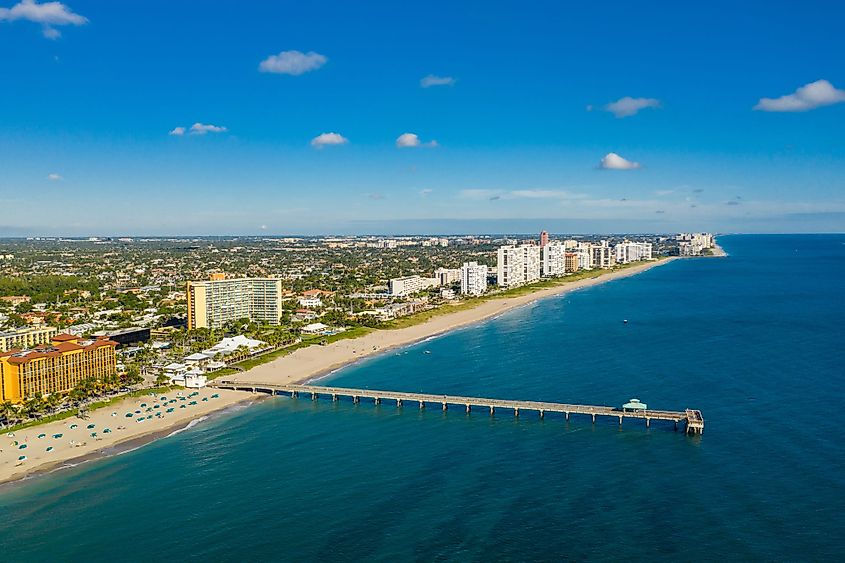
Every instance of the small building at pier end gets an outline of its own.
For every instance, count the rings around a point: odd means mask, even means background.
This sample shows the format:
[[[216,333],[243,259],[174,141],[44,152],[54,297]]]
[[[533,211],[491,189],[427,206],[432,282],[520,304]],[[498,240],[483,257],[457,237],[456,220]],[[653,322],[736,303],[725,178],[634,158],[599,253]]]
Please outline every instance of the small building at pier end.
[[[634,412],[643,411],[647,410],[647,404],[643,403],[637,398],[633,398],[628,402],[623,405],[623,411],[628,412]]]

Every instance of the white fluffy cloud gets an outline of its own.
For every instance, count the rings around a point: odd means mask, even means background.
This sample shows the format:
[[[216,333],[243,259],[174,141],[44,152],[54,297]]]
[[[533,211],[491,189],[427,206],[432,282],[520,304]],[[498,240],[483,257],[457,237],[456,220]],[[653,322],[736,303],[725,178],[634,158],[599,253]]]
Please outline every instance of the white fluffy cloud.
[[[614,170],[631,170],[640,168],[641,166],[638,162],[630,161],[615,153],[610,152],[603,157],[600,162],[599,167],[603,169]]]
[[[445,76],[439,76],[430,74],[421,79],[420,84],[421,88],[428,88],[434,86],[450,86],[454,85],[456,81],[453,77]]]
[[[41,24],[44,36],[50,39],[57,39],[61,34],[56,26],[72,25],[79,26],[88,23],[87,18],[75,13],[62,3],[57,1],[46,2],[40,4],[35,0],[22,0],[10,8],[0,8],[0,21],[8,21],[25,20]]]
[[[311,145],[316,148],[320,148],[331,145],[341,145],[349,143],[348,139],[337,133],[330,132],[328,133],[323,133],[311,140]]]
[[[60,175],[56,173],[52,173],[48,174],[47,179],[51,181],[59,181],[63,179],[64,178]]]
[[[276,55],[272,55],[268,57],[259,64],[259,71],[267,73],[287,74],[296,76],[318,69],[324,65],[328,60],[325,56],[312,51],[307,53],[303,53],[295,50],[283,51]]]
[[[187,133],[193,135],[204,135],[208,133],[221,133],[229,131],[226,127],[209,124],[205,124],[199,122],[195,123],[189,128],[178,126],[169,131],[168,135],[175,136],[183,136]]]
[[[413,133],[404,133],[396,139],[396,146],[399,148],[428,147],[437,147],[438,145],[437,141],[433,140],[425,143],[422,143],[417,135]]]
[[[189,132],[194,135],[204,135],[207,133],[219,133],[226,132],[227,128],[222,126],[218,126],[209,124],[205,124],[197,122],[191,126]]]
[[[635,115],[642,109],[651,108],[660,108],[660,101],[654,98],[635,98],[627,96],[608,104],[603,109],[614,114],[618,118],[622,118]]]
[[[845,102],[845,90],[836,89],[828,80],[818,80],[798,88],[794,93],[776,98],[761,98],[753,109],[770,112],[799,112],[808,111],[820,107]]]

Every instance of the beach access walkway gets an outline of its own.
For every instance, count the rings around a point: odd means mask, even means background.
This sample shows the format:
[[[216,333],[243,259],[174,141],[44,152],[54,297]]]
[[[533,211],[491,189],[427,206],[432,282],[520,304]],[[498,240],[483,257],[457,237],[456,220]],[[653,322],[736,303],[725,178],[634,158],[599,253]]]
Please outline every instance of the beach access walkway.
[[[678,411],[639,409],[632,410],[606,406],[583,405],[552,402],[527,401],[405,392],[295,384],[249,382],[223,379],[209,383],[211,387],[275,395],[288,394],[293,398],[304,395],[316,400],[321,397],[330,397],[334,402],[342,398],[351,398],[354,404],[360,403],[361,399],[370,399],[376,404],[386,401],[395,401],[398,408],[405,403],[416,403],[421,410],[429,404],[440,405],[445,412],[450,406],[463,406],[468,414],[474,407],[488,409],[492,416],[498,408],[512,411],[515,416],[519,416],[521,411],[536,412],[541,419],[548,413],[562,413],[568,422],[572,414],[590,416],[594,424],[597,417],[616,417],[621,426],[624,419],[634,419],[645,422],[646,427],[650,427],[652,420],[673,422],[676,431],[679,423],[683,423],[687,434],[703,434],[704,420],[700,410],[689,409]]]

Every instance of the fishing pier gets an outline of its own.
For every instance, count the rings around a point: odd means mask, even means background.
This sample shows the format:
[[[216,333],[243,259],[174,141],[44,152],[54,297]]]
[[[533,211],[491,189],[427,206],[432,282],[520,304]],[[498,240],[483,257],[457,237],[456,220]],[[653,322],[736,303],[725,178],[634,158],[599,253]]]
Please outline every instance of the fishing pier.
[[[293,398],[309,395],[313,401],[325,396],[335,402],[342,398],[350,398],[356,405],[364,398],[378,405],[384,401],[395,402],[397,408],[407,404],[417,404],[421,410],[428,405],[438,405],[444,412],[453,406],[463,407],[469,414],[473,408],[488,410],[491,416],[499,409],[510,411],[517,417],[522,412],[533,412],[543,419],[547,413],[561,413],[568,422],[571,415],[590,416],[593,424],[599,416],[616,418],[621,426],[625,419],[643,422],[649,428],[652,420],[672,422],[677,431],[679,423],[683,423],[686,434],[703,434],[704,420],[700,410],[687,409],[682,411],[650,410],[646,408],[628,408],[637,404],[646,407],[635,400],[622,408],[549,402],[512,400],[365,389],[293,384],[277,384],[254,382],[239,382],[232,379],[210,382],[211,387],[275,395],[285,394]]]

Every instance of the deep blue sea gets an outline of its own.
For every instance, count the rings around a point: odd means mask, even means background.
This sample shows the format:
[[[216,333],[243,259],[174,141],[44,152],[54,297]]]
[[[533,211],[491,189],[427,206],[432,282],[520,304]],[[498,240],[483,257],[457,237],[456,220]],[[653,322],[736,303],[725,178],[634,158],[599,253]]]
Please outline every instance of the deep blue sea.
[[[800,236],[726,236],[719,239],[729,258],[679,260],[632,277],[535,303],[492,320],[352,366],[331,378],[335,385],[617,405],[635,396],[657,409],[701,408],[707,424],[703,437],[690,437],[668,425],[602,422],[593,426],[588,418],[545,417],[453,410],[322,401],[278,397],[204,422],[189,430],[131,452],[0,488],[0,559],[4,561],[350,561],[766,560],[799,561],[840,560],[845,553],[845,235]]]

